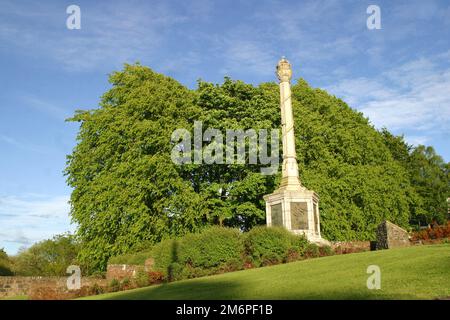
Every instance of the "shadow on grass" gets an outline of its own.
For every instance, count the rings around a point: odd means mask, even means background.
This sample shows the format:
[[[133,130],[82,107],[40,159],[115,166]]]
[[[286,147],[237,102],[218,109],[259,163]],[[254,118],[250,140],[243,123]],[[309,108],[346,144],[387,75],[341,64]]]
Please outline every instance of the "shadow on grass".
[[[216,281],[212,282],[198,278],[196,281],[191,281],[187,280],[158,285],[134,290],[126,291],[111,296],[105,297],[106,299],[121,300],[206,300],[229,299],[239,299],[240,285],[236,282],[222,281]]]
[[[171,251],[171,262],[168,267],[167,272],[169,282],[172,282],[175,278],[175,271],[176,271],[174,267],[178,262],[178,243],[176,240],[172,242]]]
[[[250,299],[267,300],[395,300],[399,299],[402,300],[417,299],[417,296],[413,294],[389,294],[382,291],[384,290],[354,289],[325,290],[321,292],[319,287],[310,289],[304,292],[287,292],[280,294],[271,293],[270,290],[263,293],[255,291],[253,296],[239,281],[223,281],[203,279],[195,279],[194,281],[188,280],[180,281],[123,292],[113,296],[105,297],[106,299],[121,300],[225,300],[242,299],[246,300]]]
[[[283,295],[274,299],[287,300],[415,300],[419,298],[413,294],[387,294],[381,291],[374,291],[367,289],[362,290],[338,290],[320,293],[309,293],[290,295],[289,294]]]

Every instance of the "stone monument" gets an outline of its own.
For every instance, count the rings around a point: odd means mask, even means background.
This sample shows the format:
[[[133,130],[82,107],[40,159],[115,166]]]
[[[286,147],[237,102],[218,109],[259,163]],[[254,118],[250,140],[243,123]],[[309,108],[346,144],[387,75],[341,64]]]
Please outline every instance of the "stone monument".
[[[376,248],[377,250],[393,248],[398,247],[403,247],[410,246],[409,234],[406,230],[386,220],[385,220],[380,224],[378,225],[376,235],[377,235]]]
[[[282,179],[279,187],[271,194],[263,196],[266,203],[266,221],[268,226],[282,226],[296,234],[304,234],[309,241],[320,244],[329,244],[329,242],[321,237],[320,227],[319,204],[319,197],[314,191],[306,189],[300,182],[295,147],[294,122],[292,108],[290,82],[292,75],[292,71],[290,63],[283,57],[278,63],[276,71],[279,80],[280,94],[281,123],[282,127],[282,148],[283,152],[282,175]]]

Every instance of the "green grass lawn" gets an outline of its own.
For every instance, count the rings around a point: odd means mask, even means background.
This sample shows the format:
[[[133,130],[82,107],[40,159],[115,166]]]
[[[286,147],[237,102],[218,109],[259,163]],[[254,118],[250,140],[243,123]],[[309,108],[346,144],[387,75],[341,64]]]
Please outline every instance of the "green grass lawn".
[[[0,300],[28,300],[28,296],[24,295],[20,295],[22,296],[14,296],[10,297],[0,298]]]
[[[429,299],[450,297],[450,244],[443,245],[423,246],[332,256],[255,269],[248,270],[189,280],[170,283],[132,290],[87,297],[89,299],[147,299],[151,300],[162,299]],[[381,290],[367,290],[366,282],[369,276],[366,272],[368,265],[378,265],[381,270]]]

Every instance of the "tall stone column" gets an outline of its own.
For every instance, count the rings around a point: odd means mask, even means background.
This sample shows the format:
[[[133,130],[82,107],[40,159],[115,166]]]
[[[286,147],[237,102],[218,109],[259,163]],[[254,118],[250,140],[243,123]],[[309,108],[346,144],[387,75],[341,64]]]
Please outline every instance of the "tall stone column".
[[[280,95],[280,103],[282,134],[283,153],[282,176],[280,186],[271,194],[263,196],[266,203],[266,222],[268,226],[282,226],[296,234],[302,234],[306,236],[309,241],[321,244],[330,244],[326,240],[321,237],[320,226],[319,201],[319,197],[314,191],[306,189],[300,182],[295,146],[294,122],[292,106],[290,82],[292,75],[292,71],[290,63],[283,57],[278,63],[276,70],[279,81]]]
[[[292,75],[292,71],[290,63],[284,58],[282,58],[277,65],[277,75],[279,80],[280,96],[281,121],[282,129],[283,160],[282,169],[282,178],[280,186],[280,189],[293,190],[297,190],[301,184],[299,179],[298,166],[296,157],[294,127],[294,122],[292,108],[290,82]]]

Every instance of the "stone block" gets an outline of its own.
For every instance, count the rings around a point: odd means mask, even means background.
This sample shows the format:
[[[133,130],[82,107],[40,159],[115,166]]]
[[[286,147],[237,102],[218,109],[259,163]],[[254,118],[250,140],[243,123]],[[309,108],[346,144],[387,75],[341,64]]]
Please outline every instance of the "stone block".
[[[377,240],[376,249],[378,250],[382,249],[386,249],[398,247],[405,247],[410,245],[409,235],[407,231],[400,227],[386,220],[381,223],[377,228]]]

